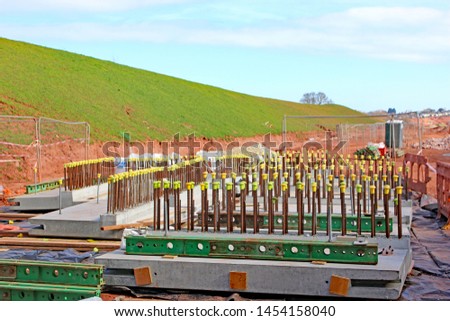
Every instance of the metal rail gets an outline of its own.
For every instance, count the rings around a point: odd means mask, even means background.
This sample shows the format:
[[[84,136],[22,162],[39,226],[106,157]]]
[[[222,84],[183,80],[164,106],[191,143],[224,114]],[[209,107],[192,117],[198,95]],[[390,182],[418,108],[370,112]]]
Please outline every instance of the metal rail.
[[[31,194],[48,190],[57,189],[60,185],[60,181],[62,182],[63,180],[58,179],[56,180],[55,180],[43,182],[36,184],[26,185],[26,194]]]
[[[247,236],[231,235],[227,237],[204,233],[192,235],[185,235],[173,233],[168,237],[158,234],[143,236],[126,236],[126,253],[138,255],[162,255],[219,258],[237,258],[297,261],[321,261],[343,263],[378,264],[378,245],[355,241],[351,242],[337,241],[332,243],[316,241],[304,241],[296,239],[276,238],[251,238]]]
[[[98,288],[75,286],[41,284],[25,283],[13,283],[0,281],[0,301],[76,301],[92,297],[99,297],[101,290]]]
[[[0,280],[12,282],[45,283],[73,285],[90,286],[95,286],[103,284],[103,267],[98,265],[94,265],[71,263],[62,263],[35,261],[18,260],[0,260]]]
[[[103,266],[94,264],[65,263],[19,260],[0,260],[0,301],[68,301],[79,300],[100,295],[102,285],[104,284],[103,277]]]
[[[298,226],[299,216],[296,214],[289,214],[287,218],[288,229],[292,231],[298,231]],[[326,231],[328,226],[327,218],[327,214],[317,214],[317,231]],[[386,221],[384,216],[375,217],[375,228],[377,233],[382,233],[386,231]],[[338,214],[334,214],[331,216],[332,220],[332,231],[342,231],[342,217]],[[357,232],[358,222],[356,216],[351,216],[346,219],[347,228],[347,232]],[[361,217],[361,230],[359,234],[364,233],[371,232],[371,217],[363,216],[365,217]],[[264,213],[258,216],[258,229],[267,229],[269,224],[269,217]],[[285,219],[285,217],[281,214],[274,214],[274,228],[278,229],[282,229]],[[312,224],[312,214],[304,214],[303,219],[303,228],[306,230],[311,230]],[[236,226],[241,226],[241,214],[235,213],[233,215],[233,219]],[[252,214],[247,214],[246,219],[247,227],[252,228],[254,227]],[[220,214],[220,224],[226,224],[226,214]],[[393,228],[393,219],[389,217],[389,231],[392,232]],[[213,220],[213,214],[209,213],[208,218],[211,223]],[[203,221],[199,220],[199,225],[201,225]]]

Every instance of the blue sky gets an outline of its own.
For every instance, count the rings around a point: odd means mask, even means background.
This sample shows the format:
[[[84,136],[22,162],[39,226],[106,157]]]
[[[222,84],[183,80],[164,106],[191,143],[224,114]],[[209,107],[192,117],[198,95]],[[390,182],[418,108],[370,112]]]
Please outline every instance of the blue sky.
[[[266,0],[209,0],[33,0],[0,1],[0,36],[70,51],[156,72],[253,95],[294,101],[298,101],[306,91],[323,91],[335,102],[363,111],[395,107],[397,111],[418,110],[425,108],[450,108],[450,0],[384,0],[378,1],[338,0]]]

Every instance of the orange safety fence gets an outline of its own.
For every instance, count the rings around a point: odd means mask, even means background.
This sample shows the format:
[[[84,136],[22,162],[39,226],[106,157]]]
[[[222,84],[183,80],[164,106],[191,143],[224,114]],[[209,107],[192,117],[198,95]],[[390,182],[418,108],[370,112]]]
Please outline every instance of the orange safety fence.
[[[431,179],[429,172],[428,159],[424,156],[407,153],[404,158],[403,163],[403,170],[404,184],[406,192],[410,190],[424,194],[427,194],[427,184]]]
[[[438,210],[438,217],[442,217],[440,216],[443,215],[448,218],[448,224],[450,224],[450,164],[442,162],[437,162],[437,188]]]

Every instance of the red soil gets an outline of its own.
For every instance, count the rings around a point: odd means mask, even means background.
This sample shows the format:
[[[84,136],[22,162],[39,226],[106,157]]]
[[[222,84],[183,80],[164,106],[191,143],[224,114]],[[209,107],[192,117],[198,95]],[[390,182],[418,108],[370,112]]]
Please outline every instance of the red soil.
[[[36,150],[35,146],[4,146],[0,154],[0,185],[10,191],[11,196],[25,193],[25,185],[34,183],[34,169],[37,163]],[[65,163],[82,160],[85,158],[85,144],[78,142],[69,142],[41,147],[41,170],[38,174],[38,180],[43,181],[57,179],[63,176]],[[434,137],[443,138],[449,135],[450,127],[450,117],[442,117],[436,119],[430,118],[424,119],[423,139]],[[302,135],[302,140],[294,133],[287,133],[287,141],[294,142],[293,146],[287,149],[299,150],[306,139],[320,139],[324,137],[323,131],[320,130]],[[448,150],[427,149],[422,151],[423,155],[427,156],[432,167],[436,167],[436,161],[450,161],[450,157],[444,155],[450,153]],[[258,143],[264,143],[265,139],[264,134],[252,137],[241,137],[233,139],[234,145],[241,146],[245,143],[249,143],[248,147]],[[105,143],[94,143],[89,146],[89,159],[105,157],[106,147]],[[151,152],[147,147],[153,145],[153,153],[161,153],[168,143],[155,141],[142,144],[145,153]],[[201,148],[210,142],[219,143],[225,151],[232,140],[196,138]],[[280,148],[282,141],[282,135],[271,135],[270,140],[275,143],[274,149]],[[109,148],[109,151],[121,156],[127,153],[122,148]],[[415,154],[419,151],[408,146],[404,150]],[[188,152],[187,148],[180,148],[180,154],[185,156]],[[435,178],[429,185],[431,190],[435,190]],[[359,148],[362,146],[354,146],[349,142],[350,146],[349,150]],[[138,153],[138,148],[134,147],[130,151]],[[200,151],[199,146],[194,152]],[[170,147],[169,152],[174,151]],[[441,124],[446,124],[446,128]]]

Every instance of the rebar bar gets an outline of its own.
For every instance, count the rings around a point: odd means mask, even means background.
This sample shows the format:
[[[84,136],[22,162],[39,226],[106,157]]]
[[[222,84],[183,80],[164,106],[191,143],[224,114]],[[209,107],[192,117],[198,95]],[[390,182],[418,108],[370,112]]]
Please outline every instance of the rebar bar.
[[[402,191],[403,187],[402,186],[398,186],[396,187],[397,201],[397,213],[398,231],[398,238],[401,239],[402,237],[402,230],[403,226],[402,217]]]
[[[390,234],[389,217],[389,210],[390,190],[390,186],[388,185],[384,185],[384,211],[385,219],[386,237],[389,238],[390,238]]]
[[[233,231],[233,209],[232,198],[233,188],[232,183],[228,183],[226,184],[227,196],[227,202],[226,206],[227,210],[227,232],[230,233]]]

